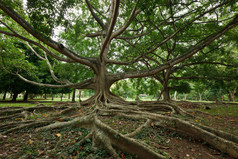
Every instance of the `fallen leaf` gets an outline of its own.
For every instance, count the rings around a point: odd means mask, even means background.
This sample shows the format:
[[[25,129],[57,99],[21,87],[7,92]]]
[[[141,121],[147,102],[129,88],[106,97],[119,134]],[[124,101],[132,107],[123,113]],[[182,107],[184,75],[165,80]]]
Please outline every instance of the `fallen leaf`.
[[[72,144],[76,143],[76,140],[72,140],[74,141],[71,141],[71,145]]]
[[[29,139],[29,142],[28,142],[30,145],[33,144],[33,140]]]
[[[48,115],[46,114],[42,114],[42,116],[46,117]]]
[[[18,120],[22,120],[22,118],[15,118],[16,122]]]
[[[126,159],[126,156],[122,153],[121,152],[121,157],[122,159]]]
[[[153,123],[152,121],[151,126],[154,127],[154,122]]]
[[[59,137],[62,135],[59,133],[57,133],[56,136]]]
[[[55,119],[58,121],[62,122],[64,120],[60,119]]]

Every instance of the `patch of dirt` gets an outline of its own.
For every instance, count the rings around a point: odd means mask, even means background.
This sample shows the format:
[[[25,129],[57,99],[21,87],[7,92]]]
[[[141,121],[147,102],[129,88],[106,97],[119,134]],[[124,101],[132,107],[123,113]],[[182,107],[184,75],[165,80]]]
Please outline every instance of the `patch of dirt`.
[[[178,102],[177,105],[183,108],[189,109],[193,109],[200,108],[199,104],[190,102]]]
[[[78,142],[91,131],[86,129],[74,127],[66,127],[68,128],[55,129],[50,131],[36,132],[32,129],[24,129],[20,131],[15,131],[6,135],[0,136],[0,159],[39,158],[39,159],[52,158],[72,159],[101,158],[110,158],[110,155],[105,150],[101,149],[94,151],[91,150],[92,142],[89,138],[83,145]],[[179,134],[161,127],[157,127],[152,124],[147,128],[133,138],[145,142],[154,150],[168,156],[172,156],[175,159],[232,159],[231,157],[215,149],[204,142],[196,140],[190,137]],[[179,103],[181,107],[193,110],[195,116],[200,117],[192,120],[197,122],[230,132],[236,135],[238,134],[238,118],[229,116],[225,117],[221,117],[217,115],[212,115],[194,110],[200,107],[196,104],[185,102],[187,103]],[[98,118],[103,122],[123,134],[125,134],[133,131],[145,122],[145,120],[135,120],[123,118],[116,116],[112,117],[108,116],[99,116]],[[87,107],[82,107],[74,112],[73,116],[80,116],[88,113],[93,108]],[[129,159],[136,158],[136,156],[132,156],[123,152],[119,152],[122,159]],[[39,117],[47,118],[49,114],[45,113]],[[57,103],[57,105],[65,105],[65,103]],[[57,122],[62,122],[61,120],[57,120]]]

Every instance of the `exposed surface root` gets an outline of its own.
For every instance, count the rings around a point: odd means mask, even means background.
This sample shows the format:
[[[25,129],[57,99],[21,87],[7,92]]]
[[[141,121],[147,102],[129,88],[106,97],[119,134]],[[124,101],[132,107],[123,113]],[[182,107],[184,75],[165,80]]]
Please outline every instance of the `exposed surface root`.
[[[117,150],[138,156],[139,158],[160,159],[166,157],[155,151],[148,145],[140,142],[135,139],[131,138],[141,132],[146,128],[152,125],[156,125],[202,140],[208,143],[217,149],[228,154],[234,158],[238,158],[238,137],[232,135],[212,128],[194,123],[192,121],[193,116],[183,109],[170,103],[165,103],[161,102],[157,103],[151,102],[128,102],[124,101],[122,104],[118,104],[121,99],[111,96],[101,95],[91,97],[87,102],[82,102],[82,105],[93,103],[92,100],[96,101],[102,98],[104,102],[99,102],[94,105],[95,109],[88,113],[80,116],[78,112],[78,107],[68,106],[58,107],[42,106],[44,105],[28,108],[0,109],[0,120],[8,120],[13,119],[13,122],[8,122],[0,124],[0,129],[2,130],[1,134],[5,134],[25,128],[37,128],[36,131],[43,131],[68,127],[76,127],[89,128],[91,132],[78,143],[81,144],[88,139],[92,139],[92,149],[96,149],[100,147],[106,150],[114,158],[120,159]],[[124,135],[116,131],[101,121],[97,116],[118,116],[130,119],[141,119],[147,120],[132,132]],[[26,117],[28,117],[43,111],[54,111],[48,119],[46,119],[30,120]],[[71,119],[69,118],[65,119],[61,117],[63,116],[74,113],[75,118]],[[177,118],[176,115],[186,116],[186,120],[184,119]],[[60,122],[55,122],[55,120],[59,118],[61,116]],[[16,118],[22,118],[21,120],[15,121]],[[112,99],[115,102],[111,103]],[[57,109],[58,113],[55,112]]]
[[[220,151],[228,153],[231,157],[238,158],[238,146],[237,137],[230,134],[219,131],[202,126],[185,121],[181,120],[182,119],[168,117],[158,122],[157,125],[173,130],[182,134],[185,134],[204,141],[211,145]]]

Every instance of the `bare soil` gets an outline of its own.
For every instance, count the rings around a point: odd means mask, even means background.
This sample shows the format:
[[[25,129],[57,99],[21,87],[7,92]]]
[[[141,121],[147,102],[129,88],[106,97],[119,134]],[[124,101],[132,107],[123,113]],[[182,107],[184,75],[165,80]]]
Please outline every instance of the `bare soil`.
[[[80,139],[86,136],[91,131],[86,129],[74,127],[67,127],[69,128],[54,129],[50,131],[36,132],[34,128],[25,129],[0,136],[0,159],[39,158],[59,158],[66,159],[103,158],[110,158],[110,155],[105,150],[101,149],[94,151],[91,150],[92,142],[89,138],[84,144],[79,144]],[[175,159],[233,159],[226,154],[215,149],[206,143],[184,135],[183,134],[179,134],[164,128],[155,126],[153,122],[151,126],[145,129],[133,138],[143,141],[152,147],[155,151],[168,154],[168,159],[170,155]],[[232,116],[227,116],[213,115],[206,113],[201,109],[201,105],[185,102],[178,103],[178,105],[191,111],[196,116],[195,121],[206,125],[212,126],[214,128],[226,131],[235,135],[238,135],[238,117]],[[138,127],[146,121],[144,120],[136,120],[128,119],[117,116],[112,117],[106,116],[101,116],[99,119],[122,134],[133,132]],[[83,107],[73,114],[73,116],[82,115],[90,111],[90,107]],[[38,115],[31,118],[31,120],[36,120],[48,117],[49,111]],[[128,158],[129,159],[138,157],[136,156],[132,156],[123,152],[118,152],[122,159]],[[62,122],[62,118],[55,119],[56,122]],[[23,120],[25,119],[17,118],[13,121]],[[2,120],[0,124],[2,124],[6,121]],[[55,103],[58,104],[67,104],[65,103]]]

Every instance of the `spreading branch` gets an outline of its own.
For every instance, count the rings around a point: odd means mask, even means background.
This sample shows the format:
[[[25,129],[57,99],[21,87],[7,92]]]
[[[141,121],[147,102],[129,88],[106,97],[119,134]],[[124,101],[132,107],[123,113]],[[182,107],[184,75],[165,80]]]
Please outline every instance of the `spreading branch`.
[[[103,23],[96,14],[93,9],[93,7],[88,0],[85,0],[86,3],[91,13],[95,20],[96,20],[103,30],[105,29],[105,25]]]
[[[204,48],[215,40],[222,36],[224,33],[238,25],[238,15],[236,15],[232,22],[231,22],[224,27],[224,28],[217,32],[213,34],[212,34],[199,42],[195,45],[190,48],[186,53],[171,60],[151,70],[149,70],[137,72],[125,74],[124,78],[137,78],[142,77],[151,76],[163,70],[173,66],[187,59],[195,54]]]
[[[116,22],[119,12],[120,0],[112,0],[112,17],[111,17],[109,26],[107,31],[105,40],[103,42],[100,52],[100,60],[102,61],[104,53],[104,52],[107,46],[111,40],[112,33],[115,26]]]
[[[44,36],[44,35],[37,31],[24,19],[10,7],[4,2],[1,0],[0,1],[0,9],[10,17],[22,27],[29,33],[40,41],[47,45],[55,50],[71,59],[80,63],[88,66],[92,68],[93,69],[95,69],[93,63],[90,61],[93,59],[90,59],[83,57],[80,56],[74,52],[64,47],[61,46],[63,45],[49,38]]]

